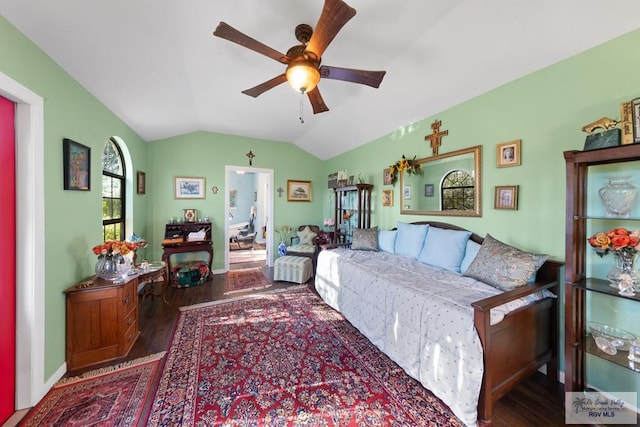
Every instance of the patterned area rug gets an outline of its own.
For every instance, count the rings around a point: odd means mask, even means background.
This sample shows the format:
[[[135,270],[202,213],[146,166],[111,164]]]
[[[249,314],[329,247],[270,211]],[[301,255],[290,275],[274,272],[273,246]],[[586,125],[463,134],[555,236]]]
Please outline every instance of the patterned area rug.
[[[20,422],[18,426],[75,426],[134,426],[146,421],[145,402],[153,396],[154,386],[157,382],[160,362],[165,353],[163,352],[115,366],[87,372],[79,377],[61,379],[45,396]]]
[[[227,271],[226,289],[225,294],[227,294],[270,287],[272,284],[264,275],[261,268],[248,268],[250,269],[234,270]]]
[[[339,314],[326,305],[306,285],[184,308],[179,319],[148,422],[149,426],[197,425],[254,426],[356,426],[463,426],[446,406],[385,356]]]

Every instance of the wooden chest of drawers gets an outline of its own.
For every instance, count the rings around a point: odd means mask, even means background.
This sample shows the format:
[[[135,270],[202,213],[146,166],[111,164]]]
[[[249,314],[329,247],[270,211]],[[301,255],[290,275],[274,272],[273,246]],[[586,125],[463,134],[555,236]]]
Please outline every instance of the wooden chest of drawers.
[[[68,370],[74,370],[124,357],[128,354],[139,335],[138,322],[138,297],[137,290],[138,278],[134,277],[123,283],[115,283],[94,277],[68,288],[65,292],[66,296],[66,358]]]

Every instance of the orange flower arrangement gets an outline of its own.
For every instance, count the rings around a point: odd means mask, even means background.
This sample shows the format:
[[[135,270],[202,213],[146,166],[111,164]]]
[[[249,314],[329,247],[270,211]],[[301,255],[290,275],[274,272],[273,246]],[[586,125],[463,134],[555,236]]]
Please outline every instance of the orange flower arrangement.
[[[126,255],[140,247],[146,244],[146,241],[133,242],[121,241],[107,241],[103,243],[92,248],[93,253],[99,256],[111,256],[119,254],[122,255]]]
[[[625,228],[617,228],[604,232],[597,232],[592,236],[588,238],[588,243],[595,248],[597,254],[601,257],[608,254],[610,251],[621,252],[625,252],[630,254],[634,254],[640,251],[640,231],[631,231]]]

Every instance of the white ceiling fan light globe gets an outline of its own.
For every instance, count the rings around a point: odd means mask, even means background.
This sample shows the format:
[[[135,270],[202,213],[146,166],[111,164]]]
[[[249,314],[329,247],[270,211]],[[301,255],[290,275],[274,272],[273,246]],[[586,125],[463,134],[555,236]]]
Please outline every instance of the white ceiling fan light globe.
[[[320,79],[320,74],[318,69],[313,64],[305,60],[303,61],[298,61],[294,62],[287,67],[286,74],[287,82],[298,92],[305,93],[314,89],[317,85]]]

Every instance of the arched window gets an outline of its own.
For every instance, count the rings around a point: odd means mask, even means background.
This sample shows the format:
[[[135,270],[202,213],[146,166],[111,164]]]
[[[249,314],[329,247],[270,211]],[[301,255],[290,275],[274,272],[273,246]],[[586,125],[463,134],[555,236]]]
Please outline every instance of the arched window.
[[[112,137],[106,144],[102,156],[102,165],[103,169],[102,178],[102,209],[103,237],[104,241],[111,240],[125,240],[125,209],[126,171],[124,165],[124,160],[121,149],[115,140]]]
[[[467,211],[474,210],[475,190],[473,177],[467,172],[460,170],[456,170],[447,174],[443,180],[441,190],[442,210],[462,210]]]

